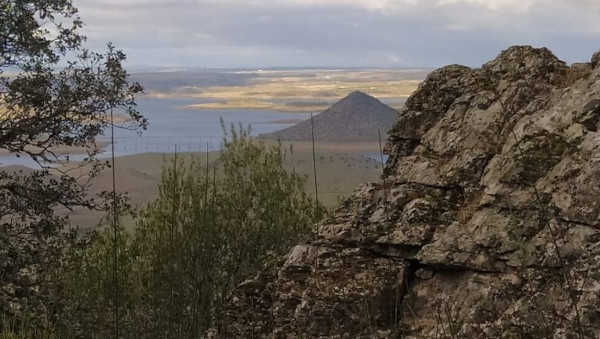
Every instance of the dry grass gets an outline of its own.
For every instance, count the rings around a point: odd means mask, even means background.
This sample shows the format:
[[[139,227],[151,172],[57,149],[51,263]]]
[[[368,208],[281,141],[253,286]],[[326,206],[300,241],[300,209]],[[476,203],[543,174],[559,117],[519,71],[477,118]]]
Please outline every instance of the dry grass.
[[[398,99],[408,97],[417,87],[428,71],[410,70],[358,70],[354,71],[343,70],[320,71],[273,71],[261,72],[246,86],[228,86],[198,87],[190,92],[189,88],[173,91],[169,93],[153,92],[149,96],[159,98],[182,97],[217,100],[218,102],[189,105],[190,109],[264,109],[285,112],[298,112],[321,111],[327,108],[332,103],[344,97],[354,91],[360,90],[379,99]]]
[[[337,206],[340,197],[347,196],[361,183],[378,180],[381,173],[379,161],[367,158],[366,154],[378,153],[378,143],[319,143],[316,147],[317,177],[319,188],[319,200],[327,207],[331,208]],[[154,198],[157,194],[157,184],[160,178],[162,166],[174,156],[170,154],[149,153],[116,158],[117,192],[127,192],[133,205],[140,207]],[[293,142],[293,153],[290,153],[290,142],[282,144],[287,150],[288,156],[287,168],[308,177],[306,188],[312,195],[314,191],[312,156],[312,145],[308,142]],[[72,212],[61,211],[62,214],[68,215],[72,222],[86,228],[96,226],[104,214],[84,209],[78,209]],[[90,188],[90,194],[96,194],[104,190],[108,190],[112,187],[111,172],[107,169],[94,179]],[[201,161],[207,158],[205,153],[184,153],[179,155],[188,158],[194,155]],[[210,155],[210,161],[214,160],[219,154],[213,151]],[[73,172],[72,175],[79,175],[83,172]]]
[[[575,64],[567,69],[566,73],[563,78],[562,87],[568,87],[572,85],[580,79],[587,77],[591,74],[591,69],[588,65],[584,64]]]
[[[466,194],[464,202],[460,209],[457,212],[457,219],[461,224],[465,224],[469,222],[479,207],[479,203],[484,193],[484,190],[477,190]]]

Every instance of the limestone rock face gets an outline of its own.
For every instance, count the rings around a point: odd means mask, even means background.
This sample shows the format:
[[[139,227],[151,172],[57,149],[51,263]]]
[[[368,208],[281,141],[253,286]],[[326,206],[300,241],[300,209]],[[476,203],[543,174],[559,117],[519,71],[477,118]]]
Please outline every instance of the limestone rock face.
[[[359,338],[600,338],[600,69],[596,53],[590,64],[567,66],[547,50],[516,45],[476,70],[454,64],[432,72],[406,103],[406,107],[390,131],[385,151],[390,155],[385,168],[385,180],[361,186],[337,211],[319,226],[317,238],[309,243],[294,247],[276,276],[260,276],[239,286],[228,307],[224,323],[219,334],[223,337],[286,338],[300,337]]]

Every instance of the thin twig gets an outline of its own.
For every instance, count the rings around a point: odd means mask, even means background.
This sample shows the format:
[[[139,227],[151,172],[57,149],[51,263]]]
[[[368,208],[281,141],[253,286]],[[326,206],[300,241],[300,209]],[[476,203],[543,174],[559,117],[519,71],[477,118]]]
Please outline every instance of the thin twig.
[[[377,130],[379,145],[380,157],[382,173],[382,177],[384,194],[384,201],[383,199],[384,210],[385,222],[387,241],[391,241],[391,231],[389,214],[388,207],[388,187],[386,178],[385,173],[385,166],[383,156],[383,151],[381,135],[379,128]],[[396,287],[396,294],[395,303],[393,304],[394,310],[393,309],[394,319],[394,332],[398,331],[397,330],[398,320],[398,309],[399,295],[398,287]],[[392,275],[391,274],[393,270],[392,264],[392,260],[390,257],[388,268],[388,274]]]
[[[370,312],[368,303],[366,295],[366,294],[367,293],[363,294],[363,298],[365,305],[365,312],[368,323],[370,334],[373,335],[374,333],[374,331],[371,323]]]
[[[111,126],[111,158],[112,166],[111,170],[112,174],[112,184],[113,206],[113,233],[114,243],[113,250],[114,268],[113,266],[114,282],[114,316],[115,320],[114,327],[114,337],[119,339],[119,294],[118,271],[118,220],[116,185],[115,155],[114,126],[113,109],[111,108],[110,114]]]
[[[454,326],[455,325],[454,320],[452,316],[450,308],[447,302],[445,301],[444,300],[444,304],[446,316],[448,320],[449,327],[450,333],[452,339],[456,339],[458,334],[455,329]]]
[[[440,313],[439,307],[437,308],[436,309],[436,323],[441,327],[443,336],[444,336],[444,339],[448,338],[447,337],[443,321],[443,319]],[[437,331],[437,325],[436,327],[436,333]]]
[[[317,179],[316,158],[315,145],[314,130],[314,126],[313,115],[311,112],[311,132],[312,146],[313,168],[314,176],[315,198],[316,202],[315,209],[315,215],[317,215],[319,207],[318,183]]]

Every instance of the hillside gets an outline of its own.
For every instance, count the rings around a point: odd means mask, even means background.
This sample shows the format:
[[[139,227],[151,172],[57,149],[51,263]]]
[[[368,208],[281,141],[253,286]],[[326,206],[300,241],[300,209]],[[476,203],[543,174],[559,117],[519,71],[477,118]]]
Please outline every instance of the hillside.
[[[386,147],[389,157],[382,182],[364,184],[320,226],[314,240],[295,246],[275,274],[266,272],[238,286],[228,306],[225,323],[219,327],[220,337],[419,338],[600,338],[600,134],[600,51],[587,64],[569,67],[546,49],[518,45],[502,52],[497,58],[476,69],[452,64],[431,73],[413,94],[391,130]]]
[[[360,91],[355,91],[339,101],[329,108],[314,117],[314,135],[316,141],[378,141],[378,129],[384,137],[385,133],[389,129],[397,118],[398,112],[392,108],[382,103],[378,100]],[[261,137],[286,141],[306,141],[311,140],[311,120],[306,120],[291,127],[269,134],[261,135]]]

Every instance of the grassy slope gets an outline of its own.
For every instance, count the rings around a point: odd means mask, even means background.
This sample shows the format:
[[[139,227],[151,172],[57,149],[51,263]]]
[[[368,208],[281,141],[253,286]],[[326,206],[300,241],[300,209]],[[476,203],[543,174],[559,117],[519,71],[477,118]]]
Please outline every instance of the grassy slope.
[[[319,143],[316,147],[316,157],[319,198],[327,207],[331,208],[336,206],[340,197],[349,195],[361,183],[377,180],[381,173],[380,162],[369,158],[364,154],[377,154],[380,145],[373,143]],[[141,207],[158,194],[157,184],[160,178],[163,164],[171,159],[173,155],[149,153],[116,158],[116,164],[117,192],[128,192],[133,204]],[[314,190],[312,154],[312,144],[305,142],[295,142],[293,146],[293,154],[288,155],[288,168],[308,177],[307,190],[312,194]],[[102,213],[80,209],[71,212],[61,211],[68,214],[73,224],[78,224],[85,228],[96,226],[103,215]],[[94,179],[90,188],[90,193],[94,194],[106,190],[110,190],[112,186],[112,173],[107,169]],[[198,158],[204,163],[206,158],[206,153],[195,153]],[[181,156],[188,158],[193,155],[184,152]],[[217,154],[213,152],[210,156],[211,161],[215,159]],[[290,143],[284,143],[284,147],[289,148]]]

